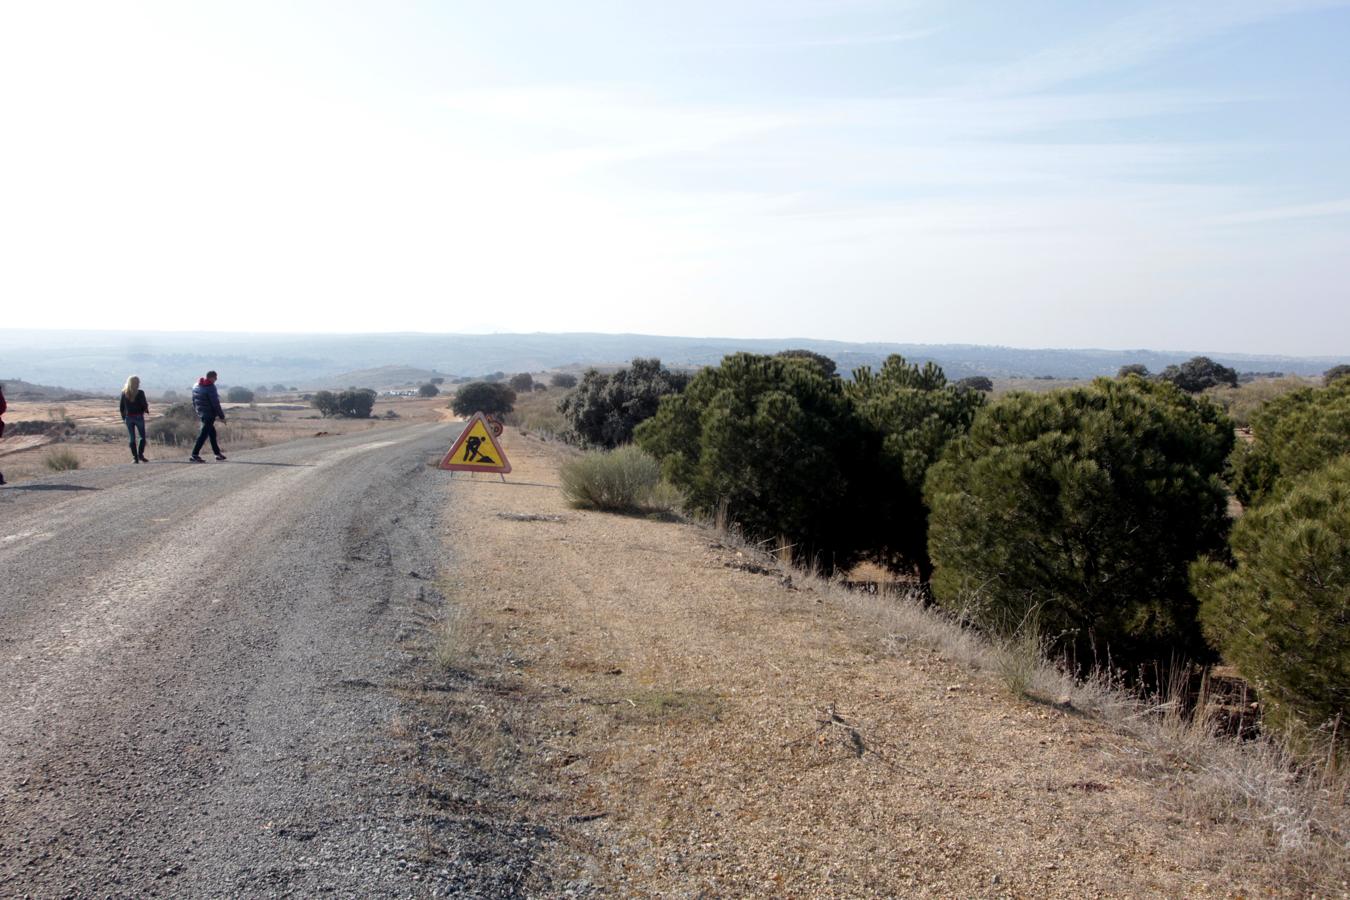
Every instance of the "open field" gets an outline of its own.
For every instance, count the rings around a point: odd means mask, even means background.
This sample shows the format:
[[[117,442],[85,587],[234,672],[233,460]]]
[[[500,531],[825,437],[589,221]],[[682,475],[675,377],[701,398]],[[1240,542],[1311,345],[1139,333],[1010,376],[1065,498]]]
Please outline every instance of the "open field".
[[[7,481],[16,483],[51,473],[45,461],[56,446],[74,453],[81,469],[131,464],[126,431],[117,413],[117,398],[105,399],[55,403],[20,401],[8,403],[6,436],[0,440],[0,468]],[[228,420],[217,428],[224,452],[258,448],[322,433],[337,435],[384,428],[400,424],[441,421],[450,418],[446,396],[431,398],[382,398],[376,402],[371,419],[322,418],[310,405],[299,399],[262,402],[247,406],[223,403]],[[59,437],[15,434],[15,424],[24,421],[67,422],[74,426],[72,434]],[[150,460],[184,458],[191,447],[170,446],[151,440],[145,453]],[[146,430],[161,416],[166,404],[152,402]]]

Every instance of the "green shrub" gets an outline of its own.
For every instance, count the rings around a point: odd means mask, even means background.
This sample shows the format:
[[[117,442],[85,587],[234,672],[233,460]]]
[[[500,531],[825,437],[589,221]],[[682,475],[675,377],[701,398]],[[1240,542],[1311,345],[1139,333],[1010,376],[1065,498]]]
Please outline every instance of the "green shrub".
[[[1147,379],[1151,377],[1150,372],[1146,365],[1139,363],[1125,364],[1119,368],[1117,374],[1117,378],[1123,378],[1134,375]]]
[[[578,381],[577,376],[567,373],[556,373],[551,376],[550,383],[553,387],[564,389],[571,389],[577,385]]]
[[[1350,455],[1318,471],[1297,476],[1276,496],[1244,514],[1235,526],[1230,540],[1234,567],[1210,559],[1196,563],[1190,572],[1200,600],[1203,626],[1224,657],[1254,683],[1266,703],[1266,717],[1276,728],[1313,728],[1341,719],[1340,734],[1345,740],[1350,712]]]
[[[1281,480],[1319,469],[1328,463],[1350,453],[1350,379],[1336,379],[1326,388],[1306,388],[1285,394],[1266,403],[1250,416],[1254,442],[1240,446],[1233,459],[1233,488],[1238,498],[1246,507],[1258,503],[1274,491]]]
[[[666,369],[659,360],[637,358],[627,367],[611,374],[603,374],[593,369],[586,372],[579,386],[558,401],[557,408],[566,421],[568,437],[584,446],[612,448],[632,442],[635,427],[655,414],[662,397],[682,391],[689,382],[689,376]]]
[[[80,468],[80,460],[74,452],[65,448],[61,448],[52,451],[45,456],[44,463],[48,469],[57,472],[76,470]]]
[[[516,392],[507,385],[497,382],[478,381],[469,383],[458,389],[450,404],[450,408],[457,416],[468,417],[480,411],[488,415],[504,415],[511,412],[517,399]]]
[[[1035,618],[1046,637],[1062,649],[1072,649],[1082,663],[1109,658],[1119,664],[1178,655],[1200,658],[1207,654],[1196,619],[1196,602],[1188,587],[1188,563],[1222,548],[1227,532],[1226,493],[1220,478],[1234,438],[1230,421],[1210,402],[1187,396],[1169,384],[1131,377],[1123,380],[1098,379],[1089,386],[1041,394],[1013,393],[979,411],[968,435],[952,443],[928,475],[924,492],[930,508],[930,551],[937,568],[932,584],[939,603],[966,608],[974,598],[976,620],[990,629]]]
[[[419,386],[418,391],[419,396],[425,398],[429,398],[437,396],[440,392],[439,388],[435,383],[428,382]]]
[[[661,460],[665,477],[682,492],[691,508],[709,517],[721,508],[752,537],[786,540],[795,559],[813,562],[827,571],[852,564],[863,555],[872,523],[867,519],[869,485],[849,477],[862,471],[877,449],[868,446],[869,432],[856,420],[840,379],[826,376],[818,367],[789,359],[742,353],[726,356],[719,366],[702,369],[682,393],[664,396],[655,415],[636,428],[637,443]]]
[[[1221,386],[1207,390],[1204,395],[1221,405],[1238,426],[1247,427],[1251,425],[1253,417],[1266,403],[1285,394],[1308,387],[1308,383],[1302,379],[1294,377],[1262,378],[1243,383],[1236,388]]]
[[[519,394],[528,392],[533,389],[534,382],[531,374],[526,372],[513,375],[508,381],[508,385]]]
[[[564,495],[573,506],[609,511],[632,512],[652,507],[661,478],[660,465],[653,456],[629,444],[611,451],[593,451],[564,463],[559,471]]]
[[[245,387],[239,386],[229,387],[226,393],[226,401],[233,403],[252,403],[255,399],[255,392]]]
[[[852,400],[858,417],[874,434],[868,446],[880,448],[875,465],[853,476],[869,482],[867,519],[873,524],[868,553],[893,571],[917,571],[921,583],[928,584],[933,569],[928,553],[928,509],[922,494],[926,473],[950,441],[967,432],[976,413],[984,404],[983,393],[948,384],[942,369],[930,362],[921,369],[892,354],[875,375],[868,366],[856,370],[845,390]]]

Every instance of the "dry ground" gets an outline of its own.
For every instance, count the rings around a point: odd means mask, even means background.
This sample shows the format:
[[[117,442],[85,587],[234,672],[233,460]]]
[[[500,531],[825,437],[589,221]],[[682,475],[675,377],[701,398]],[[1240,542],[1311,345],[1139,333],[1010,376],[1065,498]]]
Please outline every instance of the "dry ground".
[[[456,692],[436,692],[440,713],[457,719],[454,750],[486,770],[511,770],[520,780],[518,817],[553,827],[565,847],[588,854],[592,865],[572,882],[622,896],[936,896],[947,897],[1268,896],[1306,893],[1280,870],[1273,854],[1239,855],[1225,824],[1181,815],[1162,798],[1165,782],[1140,774],[1139,747],[1101,723],[1057,707],[1013,698],[998,681],[915,644],[892,641],[834,589],[767,571],[713,531],[687,524],[574,510],[555,491],[557,462],[569,451],[511,432],[505,442],[515,468],[508,484],[463,475],[447,525],[459,566],[445,590],[451,604],[441,661],[464,676]],[[1340,883],[1321,894],[1345,893]]]
[[[51,473],[44,460],[57,447],[73,452],[83,469],[115,465],[131,465],[126,432],[117,412],[117,399],[51,402],[11,401],[4,417],[7,424],[32,420],[56,422],[64,418],[76,424],[76,435],[60,442],[41,436],[19,436],[10,431],[0,441],[0,468],[7,481],[17,483]],[[299,399],[257,403],[254,407],[223,403],[227,416],[226,425],[217,426],[224,452],[268,446],[321,432],[339,434],[422,421],[436,421],[449,416],[446,398],[383,398],[376,403],[371,420],[321,419],[313,408]],[[183,460],[191,448],[167,446],[150,441],[145,455],[151,460]],[[166,404],[152,401],[147,427],[161,414]],[[399,418],[388,421],[382,417],[391,409]]]

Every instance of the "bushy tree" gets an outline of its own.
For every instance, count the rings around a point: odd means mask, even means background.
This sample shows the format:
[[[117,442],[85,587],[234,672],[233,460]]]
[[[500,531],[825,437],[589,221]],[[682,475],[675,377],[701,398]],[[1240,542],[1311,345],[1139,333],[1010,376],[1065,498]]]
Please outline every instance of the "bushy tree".
[[[419,396],[426,398],[435,397],[441,392],[436,384],[429,382],[419,386],[418,391]]]
[[[1233,487],[1238,499],[1246,506],[1258,503],[1275,490],[1279,480],[1315,470],[1340,457],[1350,453],[1350,378],[1333,380],[1328,387],[1299,389],[1271,399],[1250,415],[1253,442],[1240,446],[1233,458]]]
[[[1323,375],[1323,382],[1324,386],[1330,386],[1332,382],[1341,378],[1350,377],[1350,365],[1342,364],[1333,367],[1325,371]]]
[[[254,392],[242,386],[235,386],[229,388],[226,394],[226,401],[234,403],[250,403],[254,402],[255,396]]]
[[[1196,619],[1196,601],[1189,588],[1187,566],[1195,559],[1221,550],[1228,530],[1227,494],[1220,478],[1234,439],[1231,422],[1208,399],[1188,397],[1169,383],[1100,379],[1089,385],[1040,394],[1014,393],[980,410],[967,436],[952,443],[928,476],[924,492],[930,508],[930,552],[937,567],[932,586],[940,602],[954,606],[977,602],[976,615],[990,628],[1013,627],[1034,616],[1042,630],[1085,662],[1107,652],[1116,663],[1207,654]]]
[[[949,384],[941,368],[930,362],[921,368],[898,355],[891,355],[876,374],[868,366],[858,369],[844,389],[853,401],[857,416],[876,437],[869,445],[879,446],[879,455],[870,471],[856,473],[870,483],[868,520],[873,523],[870,553],[893,571],[917,571],[922,584],[928,584],[933,570],[928,553],[928,511],[922,492],[927,471],[950,441],[966,433],[978,409],[984,405],[984,394]]]
[[[272,393],[286,393],[289,389],[283,384],[278,383],[273,385],[271,389]]]
[[[338,409],[337,395],[334,392],[326,390],[321,390],[314,393],[311,399],[311,403],[319,412],[324,417],[329,417],[337,415]]]
[[[1182,390],[1191,393],[1199,393],[1210,388],[1222,385],[1236,387],[1238,383],[1237,372],[1233,369],[1222,365],[1205,356],[1197,356],[1179,365],[1170,365],[1159,374],[1158,378],[1172,383]]]
[[[991,393],[994,389],[993,380],[986,376],[979,375],[963,378],[956,382],[955,386],[958,388],[985,393]]]
[[[376,391],[366,388],[350,388],[340,392],[322,390],[314,393],[311,403],[324,417],[370,418],[376,397]]]
[[[513,410],[518,395],[508,385],[497,382],[478,381],[466,384],[458,390],[449,406],[457,416],[468,417],[480,411],[488,415],[505,415]]]
[[[777,352],[776,357],[791,360],[797,360],[814,365],[827,377],[833,377],[837,375],[837,365],[834,360],[822,354],[805,349],[790,349]]]
[[[861,471],[870,451],[840,379],[825,376],[818,367],[776,357],[737,353],[695,375],[683,392],[664,396],[655,415],[636,428],[637,443],[661,460],[666,477],[682,490],[691,508],[711,516],[722,505],[729,517],[756,538],[786,538],[796,559],[817,561],[826,571],[850,565],[861,557],[869,523],[859,512],[867,485],[849,480],[850,474]]]
[[[556,373],[551,376],[550,382],[553,387],[565,389],[571,389],[577,385],[578,381],[577,376],[567,373]]]
[[[1124,378],[1130,375],[1136,375],[1147,380],[1151,375],[1149,369],[1144,364],[1138,363],[1123,365],[1118,369],[1117,378]]]
[[[1266,705],[1266,718],[1277,727],[1314,728],[1339,718],[1342,738],[1350,734],[1345,722],[1350,718],[1350,456],[1344,456],[1319,470],[1292,477],[1276,497],[1241,516],[1232,531],[1231,548],[1235,566],[1209,559],[1192,566],[1193,584],[1202,601],[1201,616],[1206,633],[1227,660],[1255,684]]]
[[[511,388],[518,393],[527,393],[531,391],[533,387],[533,379],[531,373],[523,372],[514,375],[510,378],[508,383]]]
[[[440,376],[432,377],[428,380],[430,384],[438,386],[444,384],[445,378]]]
[[[638,424],[654,415],[662,397],[682,391],[689,382],[689,376],[665,368],[658,359],[635,358],[629,366],[611,374],[604,374],[593,369],[586,372],[578,386],[558,401],[557,409],[564,419],[569,437],[586,446],[613,448],[632,441],[634,429]]]

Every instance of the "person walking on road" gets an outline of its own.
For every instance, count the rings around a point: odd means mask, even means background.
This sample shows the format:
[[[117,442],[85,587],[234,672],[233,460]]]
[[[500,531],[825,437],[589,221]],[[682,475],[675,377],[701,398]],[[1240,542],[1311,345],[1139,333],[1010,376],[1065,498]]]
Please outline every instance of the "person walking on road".
[[[3,385],[0,383],[0,437],[3,437],[4,428],[3,415],[6,411],[7,407],[3,392]],[[0,472],[0,485],[6,484],[2,472]]]
[[[146,445],[145,417],[149,411],[148,402],[144,391],[140,389],[140,378],[132,374],[128,379],[120,395],[119,410],[122,419],[128,431],[130,448],[134,463],[148,462],[144,453]],[[136,440],[139,432],[139,446]]]
[[[218,391],[215,385],[218,376],[215,371],[210,371],[200,379],[192,392],[192,400],[195,413],[201,421],[202,427],[188,462],[199,463],[205,462],[199,454],[205,442],[209,439],[216,460],[222,461],[226,460],[219,447],[215,425],[217,419],[224,423],[226,418],[220,403]]]

